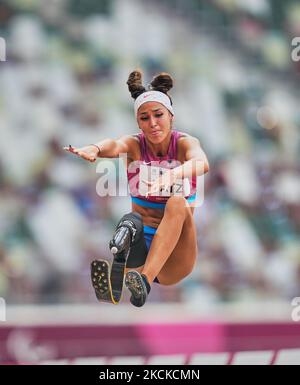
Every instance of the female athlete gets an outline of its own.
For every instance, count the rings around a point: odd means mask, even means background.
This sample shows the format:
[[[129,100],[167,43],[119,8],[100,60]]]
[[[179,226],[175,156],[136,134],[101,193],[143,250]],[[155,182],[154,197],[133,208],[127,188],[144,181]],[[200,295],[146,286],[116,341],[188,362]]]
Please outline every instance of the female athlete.
[[[168,92],[173,86],[173,81],[170,75],[166,73],[162,73],[153,78],[148,90],[142,85],[142,73],[138,69],[130,74],[127,83],[131,95],[135,101],[134,105],[135,115],[140,132],[133,135],[125,135],[116,140],[112,139],[104,139],[97,143],[79,148],[70,146],[63,149],[75,154],[88,161],[95,162],[97,158],[115,158],[122,154],[127,154],[126,164],[132,202],[132,212],[123,217],[118,226],[122,225],[122,221],[133,219],[142,221],[143,236],[134,251],[129,255],[126,266],[125,284],[131,293],[130,301],[135,306],[140,307],[145,303],[153,282],[165,285],[171,285],[176,284],[192,272],[197,256],[197,243],[195,223],[193,217],[194,209],[193,205],[196,177],[205,174],[209,169],[208,160],[197,138],[173,129],[174,112],[171,98]],[[139,175],[140,169],[137,164],[153,167],[154,173],[157,177],[153,180],[140,180],[135,184]],[[172,194],[172,188],[178,180],[183,180],[187,178],[190,182],[190,191],[186,194]],[[146,187],[146,193],[142,195],[139,188],[143,182]]]

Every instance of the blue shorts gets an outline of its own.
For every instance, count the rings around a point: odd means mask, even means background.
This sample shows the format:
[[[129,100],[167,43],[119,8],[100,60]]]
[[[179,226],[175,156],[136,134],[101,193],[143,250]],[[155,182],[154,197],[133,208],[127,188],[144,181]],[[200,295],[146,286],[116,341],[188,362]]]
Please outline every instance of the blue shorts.
[[[144,230],[144,237],[148,251],[149,251],[153,238],[157,230],[158,229],[148,226],[143,226]]]
[[[144,237],[145,241],[148,251],[149,251],[153,238],[157,230],[157,228],[155,228],[148,226],[143,226],[144,230]],[[159,283],[159,281],[157,277],[154,280],[154,282]]]

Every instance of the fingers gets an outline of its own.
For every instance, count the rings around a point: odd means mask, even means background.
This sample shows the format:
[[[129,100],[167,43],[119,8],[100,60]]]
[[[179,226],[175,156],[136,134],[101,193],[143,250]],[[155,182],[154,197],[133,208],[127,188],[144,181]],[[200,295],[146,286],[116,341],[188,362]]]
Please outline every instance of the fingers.
[[[92,162],[95,162],[97,158],[90,156],[84,152],[81,151],[77,149],[70,145],[68,146],[64,146],[63,149],[80,157],[85,160]]]
[[[83,159],[91,162],[95,162],[96,160],[96,158],[89,156],[84,153],[78,152],[78,156],[79,156]]]
[[[64,146],[63,149],[69,152],[73,153],[78,154],[78,152],[73,146],[69,145],[70,146]]]
[[[162,192],[168,192],[170,188],[170,184],[162,181],[154,181],[156,182],[151,182],[145,197],[149,196],[154,195],[152,196],[157,196]]]
[[[144,179],[142,179],[142,182],[149,186],[153,185],[154,182],[148,181]]]
[[[148,188],[148,190],[146,193],[146,197],[151,196],[156,196],[158,192],[159,194],[160,189],[163,185],[161,180],[150,181],[143,179],[142,182],[146,184]]]
[[[151,191],[153,187],[154,182],[153,181],[149,181],[144,179],[142,179],[142,182],[147,185],[148,190],[145,194],[146,199],[149,195],[151,195]]]
[[[92,162],[96,160],[94,157],[90,156],[87,154],[83,152],[79,151],[76,154],[85,160],[90,161]]]
[[[160,186],[158,185],[152,185],[150,189],[147,191],[146,196],[153,195],[157,194],[157,192],[158,194],[160,190]]]

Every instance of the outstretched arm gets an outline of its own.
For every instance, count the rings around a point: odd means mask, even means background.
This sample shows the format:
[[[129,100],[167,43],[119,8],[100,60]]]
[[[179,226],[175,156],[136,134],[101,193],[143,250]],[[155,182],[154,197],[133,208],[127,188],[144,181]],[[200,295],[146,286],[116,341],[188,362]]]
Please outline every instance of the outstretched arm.
[[[131,154],[134,139],[131,135],[127,135],[115,140],[113,139],[105,139],[96,143],[79,148],[73,147],[70,145],[63,148],[65,150],[81,157],[82,158],[91,162],[95,162],[97,158],[116,158],[122,153]]]
[[[185,161],[182,165],[166,171],[163,175],[159,176],[155,181],[151,182],[143,181],[150,187],[146,195],[154,195],[158,193],[161,188],[167,188],[173,185],[175,181],[179,179],[190,178],[196,176],[201,176],[209,171],[209,164],[206,156],[200,145],[199,141],[196,137],[188,136],[181,140],[180,146],[181,144],[181,149],[184,155]]]
[[[168,188],[174,184],[176,180],[180,179],[189,178],[202,175],[207,173],[209,169],[209,166],[207,158],[204,152],[201,147],[198,139],[191,136],[188,136],[183,139],[181,143],[182,148],[185,159],[185,162],[181,165],[172,169],[166,171],[163,175],[159,176],[156,180],[152,182],[144,181],[148,186],[150,186],[146,195],[155,195],[159,192],[161,188]]]
[[[174,178],[177,179],[189,178],[195,176],[201,176],[209,171],[209,165],[208,160],[205,153],[202,149],[199,141],[196,137],[188,136],[182,142],[183,149],[185,156],[185,162],[181,165],[173,169],[172,172],[174,174]]]

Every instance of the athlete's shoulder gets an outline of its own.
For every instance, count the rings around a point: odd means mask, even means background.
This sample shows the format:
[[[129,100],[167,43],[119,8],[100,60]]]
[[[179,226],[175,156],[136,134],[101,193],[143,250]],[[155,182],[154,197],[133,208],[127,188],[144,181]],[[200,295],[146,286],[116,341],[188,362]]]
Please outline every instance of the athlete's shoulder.
[[[119,138],[119,141],[123,143],[126,146],[127,150],[128,156],[133,159],[139,158],[140,154],[140,146],[139,135],[137,134],[133,134],[129,135],[124,135]]]
[[[130,147],[134,146],[135,148],[139,143],[139,135],[137,134],[133,134],[129,135],[125,135],[121,136],[118,140]]]
[[[178,131],[179,134],[178,143],[184,146],[184,145],[191,144],[196,144],[200,145],[200,142],[198,138],[187,133]]]

